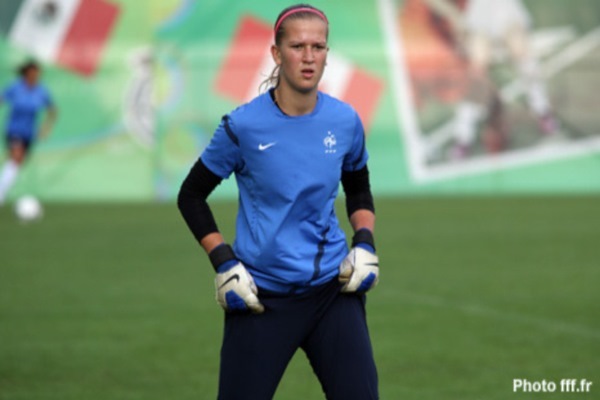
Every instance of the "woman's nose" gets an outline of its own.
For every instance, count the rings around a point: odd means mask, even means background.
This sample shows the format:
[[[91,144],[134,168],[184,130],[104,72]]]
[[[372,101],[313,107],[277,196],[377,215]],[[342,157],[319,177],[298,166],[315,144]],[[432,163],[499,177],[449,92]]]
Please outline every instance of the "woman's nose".
[[[313,51],[311,47],[308,46],[304,48],[303,55],[303,61],[307,62],[311,62],[314,61],[314,56]]]

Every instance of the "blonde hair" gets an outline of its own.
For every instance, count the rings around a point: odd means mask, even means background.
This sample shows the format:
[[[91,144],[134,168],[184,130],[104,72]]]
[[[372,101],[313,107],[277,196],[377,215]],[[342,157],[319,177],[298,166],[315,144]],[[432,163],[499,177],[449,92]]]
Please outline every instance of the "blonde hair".
[[[280,66],[276,65],[271,72],[268,77],[263,80],[260,84],[259,87],[259,93],[261,94],[266,92],[271,88],[275,88],[278,86],[279,82],[279,74]]]

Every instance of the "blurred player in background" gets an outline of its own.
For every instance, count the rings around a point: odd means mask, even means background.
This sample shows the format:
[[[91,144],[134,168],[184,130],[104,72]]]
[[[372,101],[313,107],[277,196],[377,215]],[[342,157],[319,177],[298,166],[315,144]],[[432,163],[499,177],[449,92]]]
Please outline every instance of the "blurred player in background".
[[[455,120],[455,137],[459,157],[468,152],[476,138],[480,123],[484,122],[486,126],[484,140],[489,151],[493,152],[502,150],[506,143],[507,127],[503,112],[504,108],[496,85],[490,80],[489,69],[494,58],[494,54],[499,48],[506,51],[525,87],[528,106],[539,122],[540,130],[547,135],[553,133],[558,129],[557,122],[553,116],[546,89],[539,72],[537,62],[531,48],[529,34],[531,26],[531,18],[522,0],[425,0],[433,10],[446,18],[450,23],[466,56],[469,67],[466,96],[457,106]]]
[[[8,151],[8,157],[0,172],[0,204],[4,203],[8,192],[16,180],[20,169],[36,139],[47,137],[56,119],[56,110],[49,91],[40,83],[41,73],[41,68],[36,62],[30,61],[22,65],[18,70],[19,78],[2,91],[0,98],[0,104],[7,103],[10,108],[5,129],[5,138]],[[38,115],[47,110],[47,117],[39,131],[37,127]]]
[[[328,54],[328,21],[323,12],[309,5],[300,4],[283,10],[275,24],[275,43],[271,49],[276,68],[271,77],[275,87],[225,116],[209,144],[183,183],[178,200],[180,210],[194,235],[208,254],[216,273],[217,302],[226,310],[220,372],[219,399],[272,399],[284,371],[297,349],[301,348],[306,354],[328,400],[378,399],[377,375],[365,316],[365,292],[377,284],[379,271],[373,236],[375,218],[368,171],[363,126],[355,110],[349,105],[318,91]],[[239,190],[239,206],[234,247],[227,245],[218,230],[206,199],[216,186],[234,172]],[[340,179],[346,194],[346,208],[354,233],[350,252],[334,210]]]

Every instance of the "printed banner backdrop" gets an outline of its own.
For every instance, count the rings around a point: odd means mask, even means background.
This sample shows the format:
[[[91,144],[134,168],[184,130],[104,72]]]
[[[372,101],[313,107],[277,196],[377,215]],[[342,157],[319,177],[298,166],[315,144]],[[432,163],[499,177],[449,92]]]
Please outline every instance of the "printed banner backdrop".
[[[513,20],[508,10],[505,26],[523,25],[522,35],[514,40],[498,32],[472,34],[478,25],[490,26],[475,9],[486,0],[351,0],[340,2],[319,0],[312,3],[326,11],[331,23],[329,64],[320,88],[355,106],[367,128],[372,188],[380,195],[535,193],[600,193],[600,114],[595,111],[596,89],[600,84],[600,3],[594,0],[579,0],[574,4],[558,0],[502,1],[520,8]],[[17,77],[13,71],[26,59],[35,58],[44,65],[43,83],[51,90],[60,117],[50,137],[38,143],[11,196],[33,193],[47,200],[172,200],[189,169],[206,146],[222,115],[259,93],[257,88],[273,66],[268,52],[272,41],[271,27],[279,11],[291,1],[100,0],[3,0],[0,4],[0,86],[4,87]],[[216,191],[214,196],[236,196],[232,178]],[[7,104],[0,104],[1,123],[7,119]]]

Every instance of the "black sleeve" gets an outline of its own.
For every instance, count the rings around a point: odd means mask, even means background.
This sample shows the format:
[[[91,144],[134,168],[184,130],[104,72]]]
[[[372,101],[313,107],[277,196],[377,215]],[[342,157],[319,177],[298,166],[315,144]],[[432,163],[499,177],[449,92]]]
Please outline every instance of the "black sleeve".
[[[200,241],[208,234],[218,232],[218,229],[211,211],[206,199],[215,188],[221,183],[222,179],[207,168],[200,158],[192,168],[183,182],[178,195],[178,207],[189,228],[197,240]]]
[[[374,204],[372,194],[370,189],[369,172],[366,164],[362,169],[355,171],[342,171],[341,181],[346,197],[346,207],[348,218],[356,211],[360,209],[366,209],[375,212]]]

